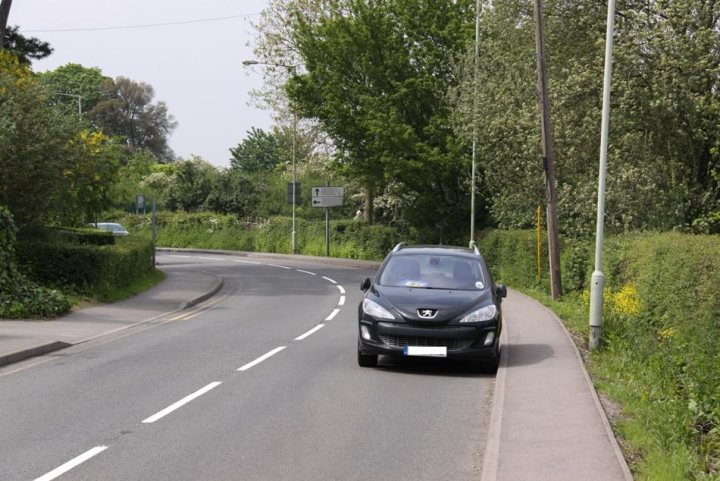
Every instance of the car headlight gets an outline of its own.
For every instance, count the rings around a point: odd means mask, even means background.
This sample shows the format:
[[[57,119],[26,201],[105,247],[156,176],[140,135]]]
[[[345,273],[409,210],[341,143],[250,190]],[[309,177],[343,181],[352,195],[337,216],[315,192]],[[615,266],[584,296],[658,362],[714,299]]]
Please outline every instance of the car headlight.
[[[366,298],[363,301],[362,306],[363,312],[371,316],[379,318],[391,319],[395,319],[394,315],[386,309],[375,302]]]
[[[488,321],[494,319],[498,312],[497,307],[493,304],[486,306],[472,312],[463,317],[459,322],[462,323],[479,322]]]

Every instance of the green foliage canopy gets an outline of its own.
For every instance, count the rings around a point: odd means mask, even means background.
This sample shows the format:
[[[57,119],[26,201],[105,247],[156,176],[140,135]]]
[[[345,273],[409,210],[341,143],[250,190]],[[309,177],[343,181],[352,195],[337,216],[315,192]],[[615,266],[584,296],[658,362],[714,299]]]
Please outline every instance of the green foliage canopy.
[[[467,205],[467,148],[456,141],[448,121],[450,109],[446,99],[447,90],[453,83],[452,58],[455,52],[461,51],[467,40],[474,2],[462,1],[450,3],[443,1],[420,2],[408,0],[382,1],[325,1],[321,15],[305,15],[297,11],[293,19],[293,41],[297,46],[306,71],[291,78],[287,88],[291,101],[302,115],[320,122],[337,148],[337,167],[343,174],[362,183],[371,196],[393,180],[399,185],[408,206],[406,212],[412,223],[432,233],[431,238],[437,241],[436,229],[444,224],[449,228],[456,227],[468,211],[461,206]]]

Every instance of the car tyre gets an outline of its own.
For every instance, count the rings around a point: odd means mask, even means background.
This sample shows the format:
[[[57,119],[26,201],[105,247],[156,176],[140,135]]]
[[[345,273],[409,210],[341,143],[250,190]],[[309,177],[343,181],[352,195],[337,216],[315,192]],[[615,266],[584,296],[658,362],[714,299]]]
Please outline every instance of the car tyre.
[[[482,360],[476,361],[475,370],[476,372],[484,374],[496,374],[499,366],[501,355],[501,349],[498,350],[493,358],[489,360]]]
[[[377,367],[378,357],[377,353],[373,355],[371,354],[362,354],[360,350],[358,350],[358,362],[359,366],[364,367]]]

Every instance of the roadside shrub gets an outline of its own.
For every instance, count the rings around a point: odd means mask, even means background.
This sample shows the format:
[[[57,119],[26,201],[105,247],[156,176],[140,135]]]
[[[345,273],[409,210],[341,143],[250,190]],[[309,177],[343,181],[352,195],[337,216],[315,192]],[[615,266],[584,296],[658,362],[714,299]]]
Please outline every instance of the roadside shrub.
[[[590,364],[598,384],[623,406],[627,419],[617,426],[630,447],[630,459],[640,460],[633,467],[641,481],[658,479],[655,473],[668,473],[668,460],[672,458],[673,472],[681,474],[679,479],[707,480],[720,478],[720,300],[720,236],[673,233],[631,234],[606,238],[603,255],[603,272],[606,278],[603,313],[603,350],[593,353]],[[548,275],[538,284],[534,271],[534,231],[491,231],[482,236],[479,246],[499,280],[519,289],[548,289]],[[589,240],[565,239],[561,251],[565,297],[558,303],[550,303],[551,307],[576,302],[575,312],[582,312],[586,326],[589,300],[588,286],[594,265],[592,261],[593,245]]]
[[[30,277],[37,282],[70,290],[83,294],[90,294],[128,285],[136,278],[152,270],[152,247],[149,240],[130,236],[118,239],[114,245],[77,244],[59,241],[49,242],[43,239],[28,240],[18,251],[18,259],[20,264]]]
[[[70,309],[70,304],[63,294],[54,290],[36,286],[18,271],[15,262],[15,241],[16,229],[11,215],[5,207],[0,206],[0,318],[45,318],[64,313]]]

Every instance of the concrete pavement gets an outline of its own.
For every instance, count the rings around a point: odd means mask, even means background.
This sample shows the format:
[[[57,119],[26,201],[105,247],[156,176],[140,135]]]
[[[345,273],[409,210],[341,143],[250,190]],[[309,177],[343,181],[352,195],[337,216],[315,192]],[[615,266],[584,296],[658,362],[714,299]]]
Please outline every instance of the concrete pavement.
[[[219,291],[223,280],[209,273],[196,270],[184,270],[180,272],[173,268],[160,265],[159,269],[165,273],[166,277],[164,281],[145,292],[123,301],[111,304],[91,307],[74,311],[58,319],[45,321],[23,320],[0,320],[0,367],[6,365],[75,345],[148,322],[174,311],[186,309],[210,297]]]
[[[493,408],[482,473],[481,481],[555,481],[584,479],[590,481],[628,481],[632,478],[576,347],[560,320],[542,305],[516,292],[510,292],[504,304],[503,356],[496,380]],[[222,280],[206,272],[196,271],[180,273],[171,268],[160,266],[167,276],[166,280],[148,291],[132,298],[115,304],[82,309],[54,321],[0,321],[0,366],[80,343],[144,323],[206,299],[218,292],[222,286]]]

